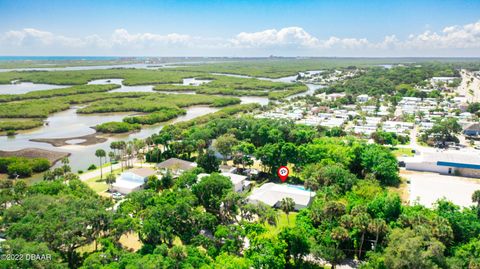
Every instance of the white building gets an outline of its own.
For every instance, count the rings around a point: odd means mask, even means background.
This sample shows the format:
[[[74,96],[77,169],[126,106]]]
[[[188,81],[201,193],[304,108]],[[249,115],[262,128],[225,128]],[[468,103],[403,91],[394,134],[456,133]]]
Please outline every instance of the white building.
[[[331,128],[336,127],[340,127],[344,124],[345,120],[341,118],[331,118],[329,119],[324,121],[320,123],[320,126]]]
[[[431,79],[431,83],[434,84],[439,83],[439,82],[448,84],[454,81],[457,77],[432,77]]]
[[[358,102],[366,102],[370,99],[368,95],[364,94],[360,95],[358,95],[356,99]]]
[[[156,174],[155,170],[148,168],[136,168],[128,171],[123,172],[118,178],[117,176],[116,182],[112,184],[112,190],[124,194],[128,194],[135,191],[142,189],[144,185],[147,178],[152,175]]]
[[[280,201],[284,198],[291,198],[295,203],[295,210],[299,210],[306,207],[310,204],[314,197],[316,193],[304,189],[303,186],[298,186],[294,185],[284,184],[266,183],[260,187],[253,190],[251,195],[247,198],[251,203],[255,203],[262,202],[270,206],[275,207],[279,207]]]
[[[337,100],[346,96],[344,93],[333,93],[329,94],[325,96],[325,100],[333,101]]]
[[[450,175],[457,175],[469,177],[480,177],[480,156],[475,153],[461,151],[445,150],[445,151],[429,153],[423,153],[410,158],[404,158],[405,166],[407,170],[423,171],[428,172],[433,172]]]

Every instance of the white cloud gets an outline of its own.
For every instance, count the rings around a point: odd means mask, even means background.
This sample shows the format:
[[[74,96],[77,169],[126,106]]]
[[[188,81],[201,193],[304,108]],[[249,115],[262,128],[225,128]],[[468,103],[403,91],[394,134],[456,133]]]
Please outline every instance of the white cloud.
[[[113,45],[126,46],[132,45],[141,48],[146,46],[167,45],[188,45],[192,38],[188,35],[184,35],[175,33],[165,35],[161,35],[149,33],[130,34],[127,30],[123,29],[118,29],[114,31],[111,37],[111,41]]]
[[[318,46],[318,39],[314,37],[307,32],[303,29],[299,27],[287,27],[279,30],[273,29],[266,30],[258,32],[249,33],[243,32],[239,34],[233,39],[229,40],[234,46],[243,48],[262,47],[284,46],[303,47],[314,47]]]
[[[418,48],[422,49],[426,48],[447,49],[469,49],[473,48],[477,49],[480,48],[480,21],[462,26],[451,26],[445,27],[441,33],[438,33],[429,31],[416,35],[410,35],[408,39],[402,45],[408,48]]]
[[[366,38],[344,37],[333,36],[323,39],[319,39],[301,27],[289,27],[278,29],[269,29],[256,32],[242,32],[231,38],[209,37],[202,37],[176,33],[165,34],[143,33],[131,33],[122,28],[114,30],[111,35],[101,36],[95,34],[83,37],[70,37],[32,28],[27,28],[20,30],[13,30],[0,34],[0,55],[29,55],[37,53],[43,55],[168,55],[179,56],[183,55],[212,56],[263,56],[273,54],[281,55],[342,56],[458,56],[480,56],[480,21],[464,25],[447,26],[440,33],[428,30],[422,33],[409,35],[407,39],[401,40],[395,35],[387,35],[380,41],[374,42]]]

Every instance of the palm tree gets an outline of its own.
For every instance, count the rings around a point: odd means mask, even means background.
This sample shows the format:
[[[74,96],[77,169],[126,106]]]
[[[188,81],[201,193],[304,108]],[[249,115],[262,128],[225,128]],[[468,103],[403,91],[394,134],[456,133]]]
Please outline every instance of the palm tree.
[[[61,159],[62,167],[63,171],[63,175],[64,174],[71,171],[71,169],[69,165],[68,166],[69,162],[69,161],[68,157],[65,157]]]
[[[140,152],[138,152],[136,156],[139,161],[140,159],[140,165],[141,163],[140,167],[143,167],[143,161],[145,156],[144,153]]]
[[[358,259],[360,260],[361,258],[363,245],[365,237],[365,235],[368,229],[368,225],[369,225],[371,219],[369,214],[365,212],[361,212],[353,217],[353,225],[359,232],[360,230],[361,235],[358,253]]]
[[[121,170],[123,173],[123,162],[125,153],[126,145],[125,141],[119,141],[117,145],[117,149],[121,150],[120,151],[120,156]]]
[[[113,151],[109,151],[108,155],[109,157],[110,163],[111,173],[113,173],[113,161],[114,161],[116,156],[114,152]]]
[[[480,190],[476,190],[472,195],[472,202],[476,202],[477,203],[477,207],[479,207],[480,209]]]
[[[103,175],[102,162],[102,157],[103,159],[106,155],[106,152],[102,149],[97,149],[95,153],[95,156],[99,158],[100,165],[100,169],[101,173],[100,179],[103,179]]]
[[[112,188],[112,184],[116,182],[116,178],[114,174],[113,173],[109,173],[111,174],[108,174],[105,180],[105,181],[110,187],[110,191]]]
[[[147,147],[147,151],[149,151],[151,146],[154,144],[152,137],[148,137],[145,139],[145,143]]]
[[[130,160],[132,156],[133,152],[133,148],[132,143],[133,142],[129,141],[126,146],[126,166],[129,167],[130,167]]]
[[[287,217],[287,222],[289,225],[289,213],[294,210],[295,206],[295,203],[293,199],[289,197],[285,198],[283,198],[280,202],[280,208],[286,213]]]
[[[373,249],[375,251],[377,246],[380,234],[385,233],[388,227],[387,226],[385,220],[377,218],[378,219],[373,219],[368,225],[368,231],[375,235],[375,239]]]
[[[472,201],[477,203],[477,216],[480,217],[480,190],[476,190],[472,195]]]
[[[333,240],[334,238],[335,242],[335,246],[333,250],[333,257],[330,261],[331,265],[332,265],[332,269],[335,269],[339,259],[341,256],[340,254],[341,250],[339,251],[338,249],[340,245],[343,241],[347,240],[349,236],[348,232],[345,228],[341,227],[337,227],[332,230],[331,235]]]

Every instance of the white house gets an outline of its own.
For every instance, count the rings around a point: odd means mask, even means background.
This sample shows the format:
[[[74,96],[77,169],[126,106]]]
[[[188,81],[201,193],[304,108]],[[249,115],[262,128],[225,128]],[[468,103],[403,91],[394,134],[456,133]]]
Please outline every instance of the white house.
[[[457,77],[432,77],[431,79],[431,83],[434,84],[441,82],[444,83],[448,84],[454,81]]]
[[[368,95],[364,94],[360,95],[358,95],[356,99],[358,102],[366,102],[370,99]]]
[[[119,192],[123,194],[128,194],[135,191],[142,189],[145,183],[146,178],[152,175],[156,175],[156,171],[150,168],[137,168],[127,171],[123,172],[118,178],[117,176],[116,182],[112,184],[112,191]]]
[[[333,93],[326,95],[325,99],[330,101],[334,101],[344,97],[347,96],[343,93]]]
[[[303,186],[284,184],[267,183],[256,189],[254,189],[248,199],[251,203],[255,203],[262,202],[270,206],[275,207],[279,207],[280,201],[284,198],[291,198],[295,203],[295,210],[299,210],[308,206],[311,202],[316,194],[316,193],[304,189]]]

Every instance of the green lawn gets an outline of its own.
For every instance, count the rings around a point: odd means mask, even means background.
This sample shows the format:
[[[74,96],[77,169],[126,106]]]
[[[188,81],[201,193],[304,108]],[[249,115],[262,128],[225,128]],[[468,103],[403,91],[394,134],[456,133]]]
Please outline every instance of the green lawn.
[[[409,157],[413,157],[414,155],[414,153],[412,153],[412,148],[392,148],[392,153],[397,157],[403,157],[405,155]]]
[[[96,192],[99,193],[106,191],[108,189],[108,185],[103,181],[99,181],[99,177],[95,177],[97,178],[92,178],[85,181],[86,184],[92,189]]]
[[[105,181],[100,181],[100,176],[98,176],[85,180],[84,182],[92,189],[96,192],[99,193],[104,192],[109,189],[107,188],[109,187],[107,183],[106,185]],[[103,179],[110,173],[110,169],[104,169],[103,172]],[[122,169],[117,169],[112,172],[116,175],[120,174],[121,170]]]
[[[268,231],[267,230],[266,236],[270,237],[272,236],[276,236],[283,228],[288,227],[294,227],[295,225],[296,218],[297,212],[290,212],[287,221],[287,216],[284,212],[279,210],[279,214],[276,227],[268,224],[265,224],[265,228],[266,227]]]

